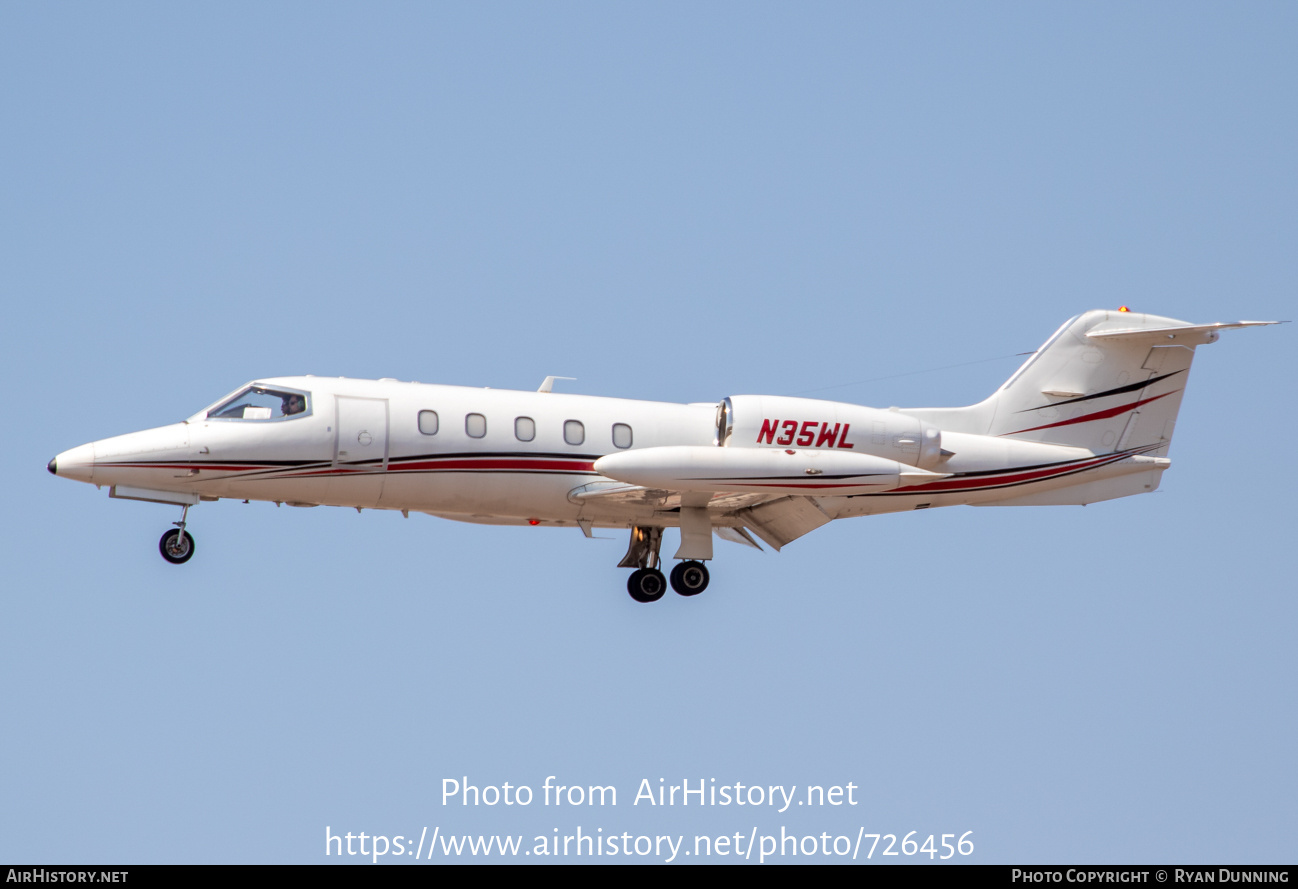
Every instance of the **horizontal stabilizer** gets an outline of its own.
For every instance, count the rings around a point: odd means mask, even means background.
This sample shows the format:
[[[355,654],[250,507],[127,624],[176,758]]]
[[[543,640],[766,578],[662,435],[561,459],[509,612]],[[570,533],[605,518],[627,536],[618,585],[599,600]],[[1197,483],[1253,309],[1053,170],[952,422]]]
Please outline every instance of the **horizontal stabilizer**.
[[[1272,325],[1282,322],[1274,321],[1243,321],[1193,325],[1188,324],[1157,327],[1134,327],[1120,320],[1099,324],[1089,330],[1085,335],[1091,339],[1108,340],[1143,341],[1182,345],[1197,345],[1215,342],[1219,330]]]

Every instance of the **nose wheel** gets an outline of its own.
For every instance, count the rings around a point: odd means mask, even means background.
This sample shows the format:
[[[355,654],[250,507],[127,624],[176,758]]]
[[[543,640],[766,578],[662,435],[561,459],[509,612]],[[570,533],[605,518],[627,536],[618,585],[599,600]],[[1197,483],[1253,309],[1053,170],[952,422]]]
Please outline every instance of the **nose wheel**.
[[[171,564],[183,564],[191,558],[194,552],[194,542],[192,537],[188,532],[177,528],[166,532],[160,540],[159,547],[162,557]]]
[[[195,547],[193,538],[185,529],[188,506],[184,506],[181,521],[175,523],[175,528],[164,533],[159,542],[159,549],[163,558],[171,564],[182,564],[188,561],[193,555]]]

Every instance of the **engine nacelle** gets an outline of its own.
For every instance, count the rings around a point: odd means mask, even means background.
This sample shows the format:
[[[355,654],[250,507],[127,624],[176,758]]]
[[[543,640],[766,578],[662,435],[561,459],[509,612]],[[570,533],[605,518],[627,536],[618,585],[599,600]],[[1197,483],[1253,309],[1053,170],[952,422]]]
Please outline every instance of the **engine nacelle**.
[[[842,403],[793,397],[742,395],[724,398],[718,412],[718,443],[731,448],[814,448],[867,454],[926,469],[937,467],[942,459],[941,430],[899,412]]]

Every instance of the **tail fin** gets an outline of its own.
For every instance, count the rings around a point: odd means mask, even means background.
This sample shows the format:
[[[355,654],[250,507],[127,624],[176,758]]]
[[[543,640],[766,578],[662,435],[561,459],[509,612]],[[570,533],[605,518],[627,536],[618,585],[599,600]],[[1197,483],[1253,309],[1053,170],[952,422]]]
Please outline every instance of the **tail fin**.
[[[1166,456],[1196,346],[1216,341],[1220,329],[1258,325],[1276,322],[1241,322],[1199,325],[1157,316],[1119,311],[1095,310],[1070,319],[989,398],[979,404],[964,408],[906,411],[945,429],[1084,448],[1097,453],[1138,450],[1152,456]]]

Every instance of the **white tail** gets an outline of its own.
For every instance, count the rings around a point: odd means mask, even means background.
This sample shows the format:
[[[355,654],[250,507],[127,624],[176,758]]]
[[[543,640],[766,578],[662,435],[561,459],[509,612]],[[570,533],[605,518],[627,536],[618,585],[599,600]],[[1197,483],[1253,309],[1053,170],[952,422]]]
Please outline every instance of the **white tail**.
[[[1118,311],[1094,310],[1067,321],[991,397],[978,404],[961,408],[906,410],[910,414],[947,430],[1013,438],[1019,440],[1086,448],[1095,453],[1138,450],[1151,456],[1166,456],[1196,346],[1216,341],[1220,329],[1268,324],[1277,322],[1244,322],[1198,325],[1159,316]]]

